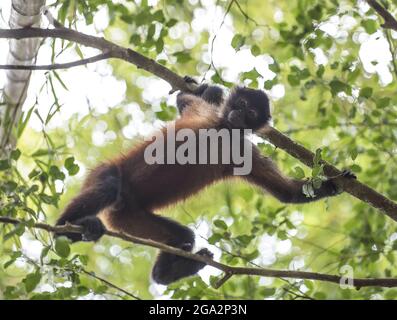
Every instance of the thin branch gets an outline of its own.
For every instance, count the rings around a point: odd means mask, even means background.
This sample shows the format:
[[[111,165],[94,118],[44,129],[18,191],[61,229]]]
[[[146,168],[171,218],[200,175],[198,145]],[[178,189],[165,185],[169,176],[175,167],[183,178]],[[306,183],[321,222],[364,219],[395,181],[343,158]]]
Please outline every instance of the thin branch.
[[[397,31],[397,21],[390,12],[375,0],[367,0],[367,2],[384,20],[384,24],[380,25],[384,28],[387,29],[391,29]]]
[[[215,261],[207,257],[195,254],[160,243],[149,239],[145,239],[133,236],[120,232],[106,231],[106,235],[124,240],[130,242],[156,248],[166,252],[205,263],[224,272],[227,276],[220,280],[221,285],[232,276],[241,275],[250,275],[267,277],[288,278],[323,281],[333,283],[340,284],[342,280],[351,280],[353,284],[356,288],[367,287],[397,287],[397,278],[359,278],[351,279],[339,276],[313,272],[286,270],[281,270],[247,267],[233,267]],[[79,233],[83,231],[83,227],[68,224],[61,226],[53,226],[43,223],[34,223],[33,228],[43,229],[49,232],[66,233],[64,232]],[[0,216],[0,222],[3,223],[16,225],[25,222],[20,220],[8,217],[4,217]]]
[[[108,53],[110,52],[105,52],[92,57],[74,61],[73,62],[63,63],[57,63],[49,65],[0,65],[0,69],[13,70],[49,70],[62,69],[66,69],[95,62],[102,60],[108,59],[112,56]]]
[[[86,271],[85,269],[80,270],[85,274],[106,284],[107,286],[112,287],[112,288],[124,293],[125,294],[137,300],[142,300],[139,297],[119,287],[105,279],[99,276],[98,276],[93,272]]]
[[[228,280],[233,276],[233,273],[229,272],[226,272],[223,277],[216,282],[213,287],[215,288],[213,289],[218,289]]]
[[[165,80],[172,86],[173,90],[177,90],[182,89],[187,91],[191,89],[181,77],[175,73],[152,59],[148,58],[137,52],[131,49],[122,47],[103,38],[89,35],[67,28],[46,29],[36,28],[24,28],[22,29],[0,29],[0,38],[14,39],[35,38],[58,38],[78,43],[82,45],[98,49],[104,52],[108,52],[111,58],[117,58],[131,63],[142,69],[147,71]]]
[[[247,20],[253,23],[258,27],[264,27],[268,29],[270,29],[268,25],[262,24],[259,23],[245,12],[241,6],[241,4],[236,0],[235,2],[237,7],[240,12],[244,17]]]

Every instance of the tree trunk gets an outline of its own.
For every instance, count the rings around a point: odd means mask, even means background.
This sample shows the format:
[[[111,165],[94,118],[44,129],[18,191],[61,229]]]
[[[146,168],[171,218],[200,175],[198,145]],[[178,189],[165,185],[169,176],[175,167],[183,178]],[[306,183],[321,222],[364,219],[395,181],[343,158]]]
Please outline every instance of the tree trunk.
[[[31,70],[7,70],[7,81],[4,88],[5,105],[0,110],[0,118],[1,122],[0,131],[0,153],[4,155],[16,145],[16,126],[20,119],[22,106],[25,101],[30,78],[31,74]],[[12,6],[9,21],[9,25],[11,29],[15,29],[27,27],[39,27],[41,19],[40,9],[45,4],[45,0],[12,0]],[[35,63],[36,57],[40,43],[40,38],[33,38],[29,39],[23,39],[19,40],[11,39],[9,45],[9,51],[7,60],[7,64],[18,65],[30,65]]]

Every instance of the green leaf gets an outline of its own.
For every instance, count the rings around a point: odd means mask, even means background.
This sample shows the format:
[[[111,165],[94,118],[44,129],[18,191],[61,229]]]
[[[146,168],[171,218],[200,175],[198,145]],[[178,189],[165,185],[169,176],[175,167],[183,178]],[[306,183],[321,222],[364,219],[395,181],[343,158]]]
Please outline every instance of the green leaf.
[[[264,288],[260,290],[260,295],[264,297],[274,296],[273,295],[275,294],[276,290],[275,288]]]
[[[164,43],[163,39],[159,38],[156,42],[156,51],[157,53],[161,53],[163,51],[164,47]]]
[[[49,252],[49,250],[52,248],[49,246],[45,247],[42,250],[40,257],[41,263],[45,257],[46,257]]]
[[[389,97],[386,97],[382,98],[376,101],[376,106],[379,108],[384,108],[388,106],[390,104],[391,100]]]
[[[8,266],[9,266],[17,260],[15,259],[17,259],[22,256],[22,252],[18,251],[16,251],[12,253],[9,261],[6,262],[3,267],[4,267],[5,270]]]
[[[41,200],[45,203],[47,204],[51,204],[55,205],[56,204],[56,200],[51,196],[43,193],[39,195]]]
[[[162,10],[159,10],[155,12],[152,16],[152,20],[154,21],[163,22],[165,20],[164,15]]]
[[[340,81],[340,80],[335,79],[331,81],[329,85],[330,85],[332,95],[334,96],[338,93],[343,91],[344,92],[348,94],[352,93],[351,92],[351,87],[345,83]]]
[[[192,58],[190,54],[190,52],[186,51],[180,51],[173,54],[177,59],[177,62],[180,63],[185,63],[191,60],[192,60]]]
[[[236,34],[233,38],[231,42],[231,46],[236,50],[238,51],[244,44],[245,42],[245,37],[239,34]]]
[[[176,108],[172,106],[168,106],[165,102],[161,102],[160,106],[162,110],[162,111],[156,113],[157,118],[164,121],[169,121],[174,120],[177,114],[177,110]]]
[[[50,176],[54,178],[54,179],[63,180],[65,179],[65,174],[61,171],[60,170],[57,166],[52,165],[49,170],[49,172]]]
[[[308,11],[308,13],[309,17],[313,20],[320,20],[322,16],[322,11],[324,7],[320,5],[317,5]]]
[[[360,90],[359,96],[364,98],[368,98],[367,99],[371,97],[373,92],[373,89],[369,87],[365,87]]]
[[[154,35],[156,29],[154,24],[151,24],[148,29],[147,38],[148,39],[152,39]]]
[[[71,177],[79,172],[79,166],[73,161],[75,161],[74,157],[70,157],[66,159],[64,165],[68,172]]]
[[[222,235],[218,233],[214,233],[213,235],[208,238],[208,242],[211,244],[214,244],[218,242],[222,239]]]
[[[355,164],[354,164],[350,166],[350,169],[355,173],[359,173],[363,170],[362,169],[359,165]]]
[[[70,252],[70,247],[69,243],[70,241],[67,237],[63,236],[61,236],[56,238],[55,246],[55,250],[57,254],[61,257],[65,258],[69,256]]]
[[[37,269],[34,273],[28,274],[23,281],[24,284],[27,292],[29,293],[33,291],[39,283],[41,279],[41,274],[39,269]]]
[[[264,88],[267,90],[273,89],[271,88],[277,83],[275,79],[271,80],[268,80],[264,82]]]
[[[134,34],[130,37],[129,42],[130,43],[131,43],[135,45],[141,45],[141,39],[140,35],[136,34]]]
[[[319,164],[322,158],[321,153],[322,153],[322,149],[321,148],[317,148],[314,156],[313,161],[314,165],[315,165]]]
[[[178,21],[176,19],[172,18],[166,23],[166,25],[169,29],[170,28],[174,26]]]
[[[228,226],[227,225],[223,220],[218,219],[214,221],[214,225],[219,228],[223,230],[227,230]]]
[[[325,67],[323,65],[319,65],[318,70],[316,72],[317,77],[322,78],[322,75],[323,77],[325,71]]]
[[[54,70],[53,71],[53,75],[54,73],[55,77],[64,89],[67,91],[69,90],[65,84],[60,77],[58,73]]]
[[[5,160],[0,160],[0,171],[3,171],[9,169],[11,167],[9,162],[6,158]]]
[[[259,47],[257,45],[253,45],[251,48],[251,52],[253,56],[257,56],[260,55],[261,51]]]
[[[350,156],[353,161],[357,158],[358,154],[358,151],[355,147],[352,151],[351,149]]]
[[[21,151],[18,149],[16,149],[12,151],[10,155],[11,159],[16,160],[14,161],[18,160],[21,154]]]
[[[8,233],[4,235],[3,240],[4,238],[4,242],[11,238],[12,237],[16,235],[20,237],[21,236],[22,236],[25,231],[25,225],[22,223],[20,223],[16,225],[13,230]]]
[[[32,105],[34,106],[30,108],[26,114],[26,115],[23,120],[22,117],[17,129],[17,137],[20,138],[24,130],[25,129],[28,122],[34,109],[35,105]]]
[[[252,236],[246,235],[240,235],[235,238],[240,244],[240,245],[244,246],[248,246],[254,237],[254,236],[250,235]]]
[[[294,171],[293,176],[297,179],[303,179],[305,176],[304,170],[299,166],[295,166],[294,169]]]
[[[277,73],[281,71],[280,67],[276,60],[273,57],[273,63],[268,65],[269,70],[270,70],[275,73]]]
[[[300,79],[295,73],[293,74],[289,74],[287,78],[288,81],[291,86],[298,86],[300,83]]]
[[[377,20],[369,19],[367,20],[365,20],[361,23],[365,30],[368,34],[372,34],[376,32],[378,29],[378,25],[376,21]]]

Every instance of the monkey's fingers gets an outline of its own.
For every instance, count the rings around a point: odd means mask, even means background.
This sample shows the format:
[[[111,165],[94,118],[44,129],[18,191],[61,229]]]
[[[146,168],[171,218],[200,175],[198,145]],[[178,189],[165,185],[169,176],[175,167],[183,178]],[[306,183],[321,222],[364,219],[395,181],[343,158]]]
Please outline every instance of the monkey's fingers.
[[[357,177],[352,171],[348,169],[344,169],[342,172],[341,176],[345,177],[346,178],[353,179],[357,179]]]
[[[213,259],[213,255],[214,257],[213,253],[206,248],[204,248],[195,253],[202,256],[208,257],[212,259]]]
[[[198,82],[194,79],[191,77],[186,75],[186,76],[183,77],[184,81],[189,84],[197,84],[198,86]]]

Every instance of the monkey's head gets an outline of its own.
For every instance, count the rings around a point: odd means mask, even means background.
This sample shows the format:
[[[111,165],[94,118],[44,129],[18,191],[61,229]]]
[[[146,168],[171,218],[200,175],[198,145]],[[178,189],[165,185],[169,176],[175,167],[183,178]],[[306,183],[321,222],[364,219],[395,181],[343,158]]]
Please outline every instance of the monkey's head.
[[[270,113],[269,100],[267,96],[263,91],[242,87],[236,87],[231,93],[226,101],[223,116],[229,127],[241,129],[249,129],[256,130],[268,123],[271,117]]]

